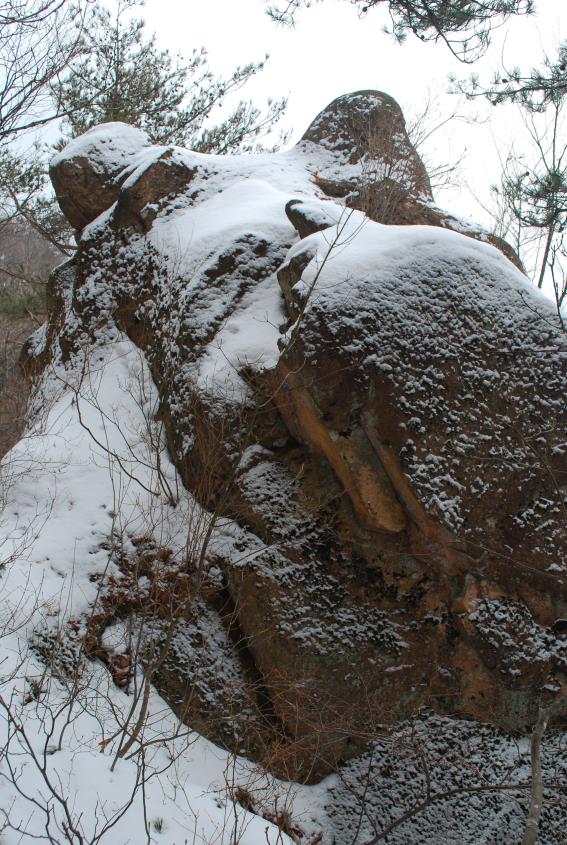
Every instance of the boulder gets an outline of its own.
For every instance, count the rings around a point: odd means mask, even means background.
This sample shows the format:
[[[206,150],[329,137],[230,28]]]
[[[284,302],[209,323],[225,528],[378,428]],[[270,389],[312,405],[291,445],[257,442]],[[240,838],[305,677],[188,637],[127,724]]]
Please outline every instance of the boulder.
[[[83,135],[70,141],[50,162],[50,176],[61,210],[73,227],[80,230],[111,206],[117,198],[120,186],[134,167],[140,162],[143,154],[151,145],[150,139],[145,132],[119,122],[112,122],[94,127]]]
[[[343,199],[347,206],[363,211],[372,220],[388,224],[440,226],[454,230],[473,238],[491,243],[499,249],[523,272],[523,267],[513,248],[502,239],[495,236],[470,220],[466,220],[436,206],[426,169],[408,134],[402,111],[395,100],[383,92],[368,90],[345,95],[336,99],[317,116],[303,136],[299,146],[317,145],[326,152],[315,172],[316,183],[327,196]]]
[[[145,166],[140,168],[131,176],[118,195],[118,203],[114,219],[117,227],[127,227],[138,228],[143,232],[147,232],[158,213],[160,206],[164,205],[169,197],[183,191],[191,182],[197,171],[196,167],[192,167],[182,160],[177,160],[174,148],[167,148]]]
[[[370,90],[365,90],[341,96],[328,105],[314,120],[302,137],[301,141],[315,144],[332,153],[343,168],[342,179],[348,178],[349,166],[357,164],[368,182],[373,181],[377,188],[384,181],[400,183],[410,194],[432,198],[431,189],[427,172],[408,135],[403,114],[397,102],[386,93]]]

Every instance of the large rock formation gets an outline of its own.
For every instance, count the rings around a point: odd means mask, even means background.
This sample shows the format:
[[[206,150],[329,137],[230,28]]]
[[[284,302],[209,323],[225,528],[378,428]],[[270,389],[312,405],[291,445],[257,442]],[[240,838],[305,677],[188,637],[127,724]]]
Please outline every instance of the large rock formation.
[[[561,694],[566,682],[567,540],[565,528],[567,341],[552,307],[505,256],[481,229],[435,208],[425,168],[409,142],[399,106],[383,93],[361,92],[334,100],[288,153],[223,158],[150,145],[137,130],[110,123],[73,142],[53,163],[52,176],[63,210],[79,231],[77,257],[51,277],[49,331],[30,345],[25,364],[32,375],[54,360],[70,367],[85,344],[110,343],[119,329],[144,351],[157,386],[169,449],[186,487],[221,521],[192,550],[209,563],[192,616],[184,619],[158,677],[163,693],[190,723],[298,778],[315,779],[363,748],[378,726],[411,716],[423,705],[517,730],[531,725],[541,695]],[[152,552],[144,550],[142,576],[150,577]]]

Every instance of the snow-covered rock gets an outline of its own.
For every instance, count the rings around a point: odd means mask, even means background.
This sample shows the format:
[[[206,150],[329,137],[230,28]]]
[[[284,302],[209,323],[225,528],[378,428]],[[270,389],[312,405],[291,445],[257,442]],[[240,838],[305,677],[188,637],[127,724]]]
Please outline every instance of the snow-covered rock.
[[[128,172],[152,144],[146,133],[134,127],[118,122],[111,122],[94,127],[65,146],[50,162],[50,175],[61,209],[73,227],[81,229],[112,204],[118,195],[118,191]]]
[[[26,365],[37,381],[33,410],[48,414],[46,425],[35,428],[29,466],[41,475],[64,457],[59,483],[41,483],[35,497],[24,475],[14,490],[21,505],[10,515],[12,537],[26,513],[47,512],[30,551],[34,588],[53,608],[50,625],[108,668],[117,697],[132,695],[141,669],[153,666],[151,682],[183,721],[288,781],[315,781],[353,757],[347,776],[357,782],[378,729],[414,716],[422,706],[518,731],[533,724],[540,696],[558,694],[566,681],[565,634],[559,622],[567,617],[567,540],[565,532],[567,344],[560,322],[550,305],[481,230],[434,209],[426,171],[409,142],[397,103],[378,91],[341,97],[322,112],[295,148],[279,154],[222,157],[151,146],[138,131],[109,125],[76,140],[54,164],[54,173],[77,161],[94,187],[91,208],[68,218],[82,230],[76,259],[51,277],[49,327],[29,343]],[[327,818],[326,843],[351,823],[317,793],[318,818]],[[32,612],[24,632],[44,660],[48,642]],[[69,179],[62,207],[87,203],[84,189]],[[69,519],[58,490],[65,490],[76,515]],[[57,599],[57,578],[72,591]],[[89,480],[88,497],[79,493],[82,475]],[[67,532],[59,556],[56,539]],[[380,795],[370,795],[380,814]]]

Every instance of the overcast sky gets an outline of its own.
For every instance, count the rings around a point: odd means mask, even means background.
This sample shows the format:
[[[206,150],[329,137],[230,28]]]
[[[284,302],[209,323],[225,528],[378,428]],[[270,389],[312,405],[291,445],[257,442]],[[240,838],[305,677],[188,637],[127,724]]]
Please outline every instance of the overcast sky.
[[[457,98],[446,96],[450,72],[464,79],[472,70],[455,59],[443,44],[423,44],[409,35],[407,44],[400,46],[380,30],[389,21],[385,9],[372,10],[362,21],[347,0],[327,0],[299,13],[294,29],[278,27],[265,15],[265,0],[147,0],[144,13],[149,29],[156,31],[160,45],[187,54],[195,47],[206,46],[213,70],[226,75],[238,64],[261,58],[267,51],[271,56],[265,71],[245,89],[247,95],[260,102],[267,97],[289,96],[289,107],[285,121],[293,130],[293,141],[298,139],[318,112],[337,95],[368,87],[381,90],[397,98],[407,117],[422,111],[430,92],[441,95],[440,109],[445,115],[459,105]],[[440,193],[437,200],[461,214],[482,218],[483,214],[467,190],[486,198],[490,183],[498,180],[500,170],[499,155],[504,156],[510,143],[521,144],[521,130],[514,107],[490,108],[478,102],[461,104],[459,111],[475,123],[453,122],[433,137],[428,153],[440,161],[450,160],[462,164],[458,191]],[[504,60],[507,66],[539,64],[545,52],[553,56],[560,39],[567,39],[567,0],[536,0],[537,16],[513,20],[494,34],[492,49],[482,61],[474,65],[474,72],[488,81]]]

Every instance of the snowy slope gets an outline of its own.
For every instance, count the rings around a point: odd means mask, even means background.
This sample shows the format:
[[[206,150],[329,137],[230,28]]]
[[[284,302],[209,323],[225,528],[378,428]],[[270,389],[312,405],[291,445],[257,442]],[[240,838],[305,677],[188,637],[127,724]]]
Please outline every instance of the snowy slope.
[[[97,601],[97,575],[119,575],[112,553],[112,538],[132,536],[151,530],[155,539],[175,550],[184,546],[188,510],[195,507],[187,493],[174,511],[158,491],[155,456],[144,439],[148,409],[157,399],[141,353],[127,340],[116,337],[87,357],[75,372],[55,370],[47,374],[35,403],[49,396],[42,421],[35,424],[2,463],[3,491],[7,504],[2,513],[3,597],[0,626],[2,646],[1,681],[0,796],[2,841],[8,845],[22,841],[87,842],[101,841],[114,845],[144,841],[176,844],[240,842],[255,845],[289,841],[276,827],[232,802],[233,785],[261,779],[253,767],[233,758],[181,725],[164,701],[153,691],[140,741],[148,745],[142,758],[137,742],[131,758],[116,761],[116,733],[127,719],[134,695],[115,687],[105,666],[81,656],[77,638]],[[164,449],[161,470],[175,487],[175,471]],[[119,625],[110,646],[119,651],[126,635]],[[270,782],[264,777],[262,787],[270,792]],[[69,638],[76,621],[75,640]]]

